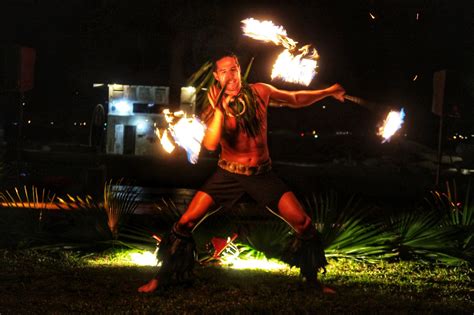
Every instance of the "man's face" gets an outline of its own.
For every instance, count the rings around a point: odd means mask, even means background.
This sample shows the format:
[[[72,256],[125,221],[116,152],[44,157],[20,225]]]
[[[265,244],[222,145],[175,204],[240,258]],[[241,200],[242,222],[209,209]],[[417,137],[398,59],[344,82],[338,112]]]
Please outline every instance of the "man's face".
[[[231,95],[236,95],[240,92],[241,86],[241,73],[240,66],[236,58],[231,56],[227,56],[220,59],[216,62],[216,69],[213,73],[216,80],[223,86],[227,83],[226,92]]]

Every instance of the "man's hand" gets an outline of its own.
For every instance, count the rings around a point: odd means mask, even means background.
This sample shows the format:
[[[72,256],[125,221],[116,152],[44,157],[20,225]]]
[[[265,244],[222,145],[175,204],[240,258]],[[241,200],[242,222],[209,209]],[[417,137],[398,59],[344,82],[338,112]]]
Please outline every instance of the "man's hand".
[[[338,100],[342,102],[344,102],[344,96],[346,92],[344,88],[339,84],[335,84],[333,85],[327,89],[331,94],[331,96]]]

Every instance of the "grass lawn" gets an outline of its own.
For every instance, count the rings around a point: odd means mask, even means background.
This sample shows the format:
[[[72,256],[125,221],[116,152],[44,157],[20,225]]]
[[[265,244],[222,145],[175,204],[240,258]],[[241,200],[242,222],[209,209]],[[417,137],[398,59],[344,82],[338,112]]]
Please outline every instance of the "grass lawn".
[[[472,295],[474,291],[471,283],[472,267],[448,267],[412,262],[364,264],[347,261],[331,261],[326,275],[321,276],[324,282],[338,291],[337,295],[323,295],[306,286],[299,277],[296,269],[273,272],[249,270],[236,270],[218,267],[197,267],[195,281],[191,284],[179,284],[152,294],[140,294],[135,290],[152,276],[155,268],[119,264],[110,253],[80,258],[68,252],[7,251],[0,250],[0,314],[51,313],[211,313],[318,313],[362,312],[393,313],[459,313],[472,314],[474,310]]]

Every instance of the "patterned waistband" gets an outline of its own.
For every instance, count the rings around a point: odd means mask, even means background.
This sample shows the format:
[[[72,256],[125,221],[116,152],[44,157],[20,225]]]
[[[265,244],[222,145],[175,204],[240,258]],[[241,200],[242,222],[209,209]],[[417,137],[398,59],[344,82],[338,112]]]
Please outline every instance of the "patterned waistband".
[[[256,175],[265,173],[271,170],[272,168],[270,159],[262,164],[255,166],[251,166],[234,162],[227,161],[221,158],[218,162],[218,166],[223,169],[232,173],[249,176],[252,175]]]

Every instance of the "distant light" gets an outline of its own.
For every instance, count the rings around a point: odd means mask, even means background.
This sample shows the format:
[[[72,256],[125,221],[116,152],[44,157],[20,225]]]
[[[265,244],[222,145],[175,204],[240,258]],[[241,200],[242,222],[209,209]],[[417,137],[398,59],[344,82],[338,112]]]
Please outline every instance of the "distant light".
[[[31,124],[31,120],[27,120],[29,121],[26,123]]]
[[[125,99],[121,99],[114,102],[110,105],[110,111],[112,114],[124,116],[132,115],[133,113],[133,105]]]
[[[181,88],[187,91],[185,92],[191,93],[195,93],[196,91],[195,87],[191,86],[189,86]]]
[[[26,106],[26,102],[22,102],[22,105],[25,106]]]
[[[49,123],[52,125],[54,125],[54,122],[52,121]]]
[[[147,128],[147,124],[143,121],[138,121],[136,125],[137,131],[138,133],[142,133],[146,132]]]
[[[122,91],[123,89],[123,85],[121,84],[113,84],[112,86],[114,91]]]
[[[83,122],[83,125],[86,126],[86,122]]]
[[[77,124],[77,122],[74,122],[74,126],[78,125]]]
[[[374,21],[376,17],[370,12],[369,13],[370,16]]]
[[[303,136],[304,138],[304,132],[303,132],[300,134],[302,138]]]
[[[455,136],[453,136],[453,139],[456,140],[458,138]]]
[[[324,109],[326,109],[326,106],[324,105],[321,107]]]
[[[416,13],[416,20],[419,20],[420,13]]]
[[[96,87],[100,87],[105,85],[102,83],[94,83],[93,85],[94,89]]]
[[[465,138],[461,135],[459,135],[460,140],[461,139],[463,139]]]
[[[316,134],[315,133],[314,138],[318,138],[318,135]]]
[[[104,123],[104,126],[107,126],[107,123]]]
[[[418,77],[417,73],[413,78],[413,81],[416,81]]]
[[[315,129],[314,131],[313,129],[312,134],[315,135],[316,133]]]

